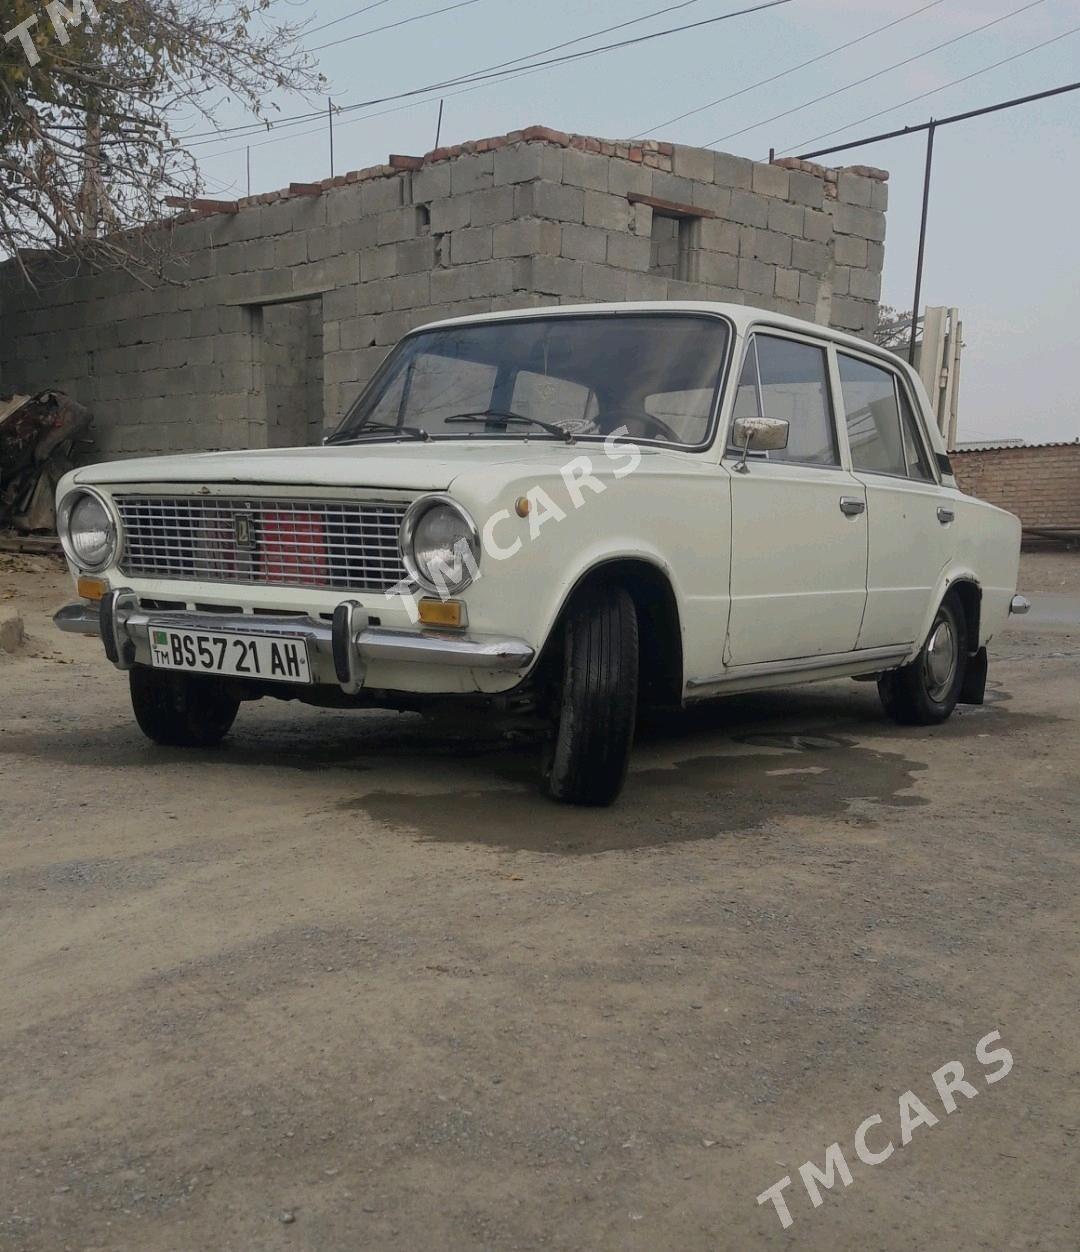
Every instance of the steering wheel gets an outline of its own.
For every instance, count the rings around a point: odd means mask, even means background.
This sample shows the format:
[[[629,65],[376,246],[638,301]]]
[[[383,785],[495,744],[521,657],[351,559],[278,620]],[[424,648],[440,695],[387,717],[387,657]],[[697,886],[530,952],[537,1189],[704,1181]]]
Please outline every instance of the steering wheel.
[[[622,426],[626,426],[628,434],[633,434],[635,425],[642,428],[638,433],[641,437],[648,438],[654,437],[649,431],[657,432],[660,438],[676,444],[684,441],[662,420],[642,411],[620,409],[607,411],[600,416],[597,424],[604,433],[608,434]]]

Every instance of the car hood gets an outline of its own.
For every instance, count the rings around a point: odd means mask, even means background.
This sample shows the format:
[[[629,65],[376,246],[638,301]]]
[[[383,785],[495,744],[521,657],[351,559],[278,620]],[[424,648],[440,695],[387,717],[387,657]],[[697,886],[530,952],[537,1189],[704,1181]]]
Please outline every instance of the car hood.
[[[75,472],[74,482],[95,485],[167,483],[289,485],[428,491],[446,491],[460,474],[500,467],[519,469],[556,469],[584,451],[602,463],[604,456],[601,445],[586,442],[575,447],[560,443],[515,441],[511,444],[503,441],[465,441],[450,443],[407,443],[277,449],[149,457],[87,466]]]

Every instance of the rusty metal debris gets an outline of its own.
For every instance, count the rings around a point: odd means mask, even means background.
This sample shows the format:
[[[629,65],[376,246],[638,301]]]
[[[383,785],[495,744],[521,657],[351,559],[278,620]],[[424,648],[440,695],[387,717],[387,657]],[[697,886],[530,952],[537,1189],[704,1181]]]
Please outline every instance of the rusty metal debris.
[[[0,528],[11,528],[22,534],[55,533],[54,494],[59,479],[72,467],[81,444],[83,450],[91,445],[88,435],[92,422],[91,412],[62,392],[49,390],[30,396],[0,397]]]

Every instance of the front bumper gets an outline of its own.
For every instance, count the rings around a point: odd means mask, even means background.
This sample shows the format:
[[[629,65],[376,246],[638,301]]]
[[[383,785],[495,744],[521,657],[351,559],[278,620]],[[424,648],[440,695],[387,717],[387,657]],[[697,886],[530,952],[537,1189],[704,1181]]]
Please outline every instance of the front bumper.
[[[305,616],[167,611],[141,608],[134,593],[125,588],[107,592],[99,607],[82,603],[65,606],[54,615],[54,624],[64,632],[101,637],[108,658],[120,669],[129,669],[136,664],[150,665],[150,630],[153,626],[274,637],[305,638],[314,683],[338,686],[351,695],[362,689],[368,662],[390,662],[492,672],[524,672],[534,660],[535,650],[524,640],[423,630],[409,631],[372,627],[362,606],[350,600],[340,604],[330,620]]]

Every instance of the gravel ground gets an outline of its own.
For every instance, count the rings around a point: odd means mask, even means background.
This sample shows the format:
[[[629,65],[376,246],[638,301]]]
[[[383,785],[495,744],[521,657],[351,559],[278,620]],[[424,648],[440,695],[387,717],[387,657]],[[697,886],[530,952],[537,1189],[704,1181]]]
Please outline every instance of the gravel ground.
[[[133,726],[124,685],[92,641],[58,635],[46,617],[69,593],[58,564],[39,558],[0,558],[0,618],[18,609],[29,633],[16,656],[0,655],[0,1115],[0,1249],[44,1250],[629,1249],[1076,1249],[1080,1244],[1076,1167],[1080,1117],[1078,822],[1080,739],[1080,554],[1025,557],[1022,590],[1057,596],[1053,624],[1025,621],[992,645],[990,700],[933,730],[903,730],[882,719],[873,685],[840,682],[729,700],[643,731],[623,801],[605,813],[556,808],[535,794],[533,751],[493,742],[483,726],[434,724],[407,715],[326,713],[270,702],[246,707],[221,751],[188,753],[152,747]],[[813,1207],[797,1170],[836,1142],[852,1171]],[[947,1116],[930,1074],[959,1060],[977,1091]],[[1008,1074],[976,1058],[977,1041],[998,1030],[1014,1061]],[[856,1158],[855,1129],[875,1113],[870,1146],[896,1150],[876,1167]],[[898,1099],[910,1090],[929,1111],[903,1146]],[[786,1175],[791,1229],[755,1197]]]

